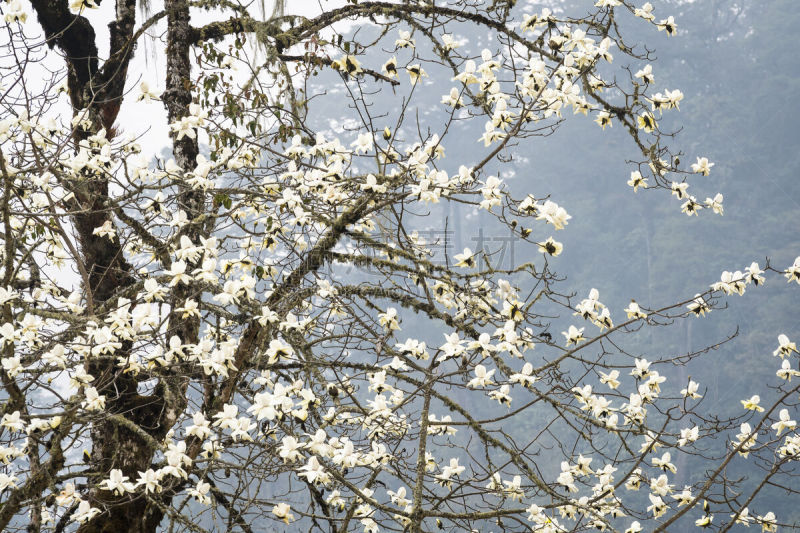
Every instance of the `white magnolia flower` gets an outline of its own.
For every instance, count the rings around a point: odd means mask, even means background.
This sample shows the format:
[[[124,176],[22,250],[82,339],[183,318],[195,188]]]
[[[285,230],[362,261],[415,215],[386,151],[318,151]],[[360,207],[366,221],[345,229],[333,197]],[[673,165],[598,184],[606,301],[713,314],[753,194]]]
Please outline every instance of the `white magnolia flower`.
[[[129,477],[124,475],[120,469],[112,469],[109,474],[109,478],[104,480],[99,484],[100,488],[110,491],[119,496],[127,492],[133,492],[135,487],[134,484],[129,481]]]
[[[698,157],[696,163],[691,164],[691,168],[693,172],[698,173],[704,176],[709,176],[710,170],[715,164],[709,162],[708,158],[704,157]]]
[[[475,366],[474,373],[475,377],[469,381],[468,386],[472,388],[485,387],[493,383],[492,378],[496,370],[495,369],[487,370],[485,366],[479,364]]]
[[[775,430],[778,437],[784,429],[793,430],[795,429],[797,425],[796,421],[791,419],[788,409],[784,408],[779,413],[779,418],[777,422],[773,423],[771,427]]]
[[[562,332],[566,339],[566,345],[577,344],[586,339],[583,335],[584,328],[578,328],[573,325],[570,325],[567,331]]]
[[[145,81],[141,81],[140,86],[139,85],[140,93],[137,98],[137,101],[144,101],[148,102],[152,100],[160,100],[161,93],[150,88],[149,84]]]
[[[782,358],[791,355],[792,352],[799,353],[795,342],[791,342],[788,337],[784,334],[780,334],[778,337],[779,346],[773,353],[774,356],[779,356]]]
[[[72,516],[72,520],[79,523],[83,523],[89,521],[101,512],[100,509],[92,507],[88,501],[82,500],[79,504],[77,509]]]
[[[189,496],[193,497],[199,502],[205,505],[209,505],[212,503],[211,498],[208,494],[211,487],[210,483],[199,480],[196,486],[188,491]]]
[[[160,478],[159,473],[151,469],[144,472],[138,471],[139,479],[137,480],[136,487],[144,487],[146,493],[151,492],[162,492],[162,487],[160,484]]]

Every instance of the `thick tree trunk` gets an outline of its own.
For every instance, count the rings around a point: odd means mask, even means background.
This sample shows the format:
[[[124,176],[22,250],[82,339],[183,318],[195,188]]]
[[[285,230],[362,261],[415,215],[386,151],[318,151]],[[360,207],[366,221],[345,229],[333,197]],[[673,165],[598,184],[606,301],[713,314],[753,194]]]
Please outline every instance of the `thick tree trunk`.
[[[97,471],[106,473],[117,467],[132,480],[136,480],[139,472],[151,468],[155,450],[152,442],[160,442],[185,408],[188,379],[184,376],[163,376],[152,395],[144,397],[137,393],[135,379],[115,375],[114,382],[124,384],[118,398],[107,406],[137,426],[139,431],[120,425],[117,419],[105,420],[95,425],[92,432],[93,454],[97,454]],[[168,0],[165,5],[167,16],[167,81],[163,99],[168,111],[168,121],[172,123],[189,114],[189,105],[192,101],[190,52],[191,46],[188,3],[184,0]],[[173,491],[167,491],[160,495],[149,495],[160,500],[157,504],[139,495],[134,501],[127,496],[120,498],[107,493],[97,493],[97,500],[108,502],[107,511],[81,528],[78,533],[116,533],[124,531],[134,533],[150,533],[156,531],[163,517],[163,506],[168,505]],[[194,169],[199,148],[195,139],[185,137],[179,140],[173,138],[173,155],[178,166],[186,172]],[[178,320],[172,315],[169,321],[169,335],[178,335],[184,344],[198,341],[199,320]],[[201,192],[181,189],[178,198],[179,207],[192,219],[204,210],[204,198]],[[181,306],[190,293],[191,287],[179,287],[174,293],[172,308]],[[183,232],[197,242],[198,229],[190,225]],[[149,441],[144,435],[149,435],[153,440]],[[192,269],[197,265],[188,265]]]
[[[151,395],[139,395],[137,377],[122,373],[111,360],[90,359],[87,370],[95,379],[93,384],[106,398],[106,411],[93,423],[90,465],[95,484],[107,478],[111,469],[119,469],[135,483],[140,472],[151,468],[156,449],[185,407],[185,383],[172,383],[168,377],[162,380]],[[113,136],[113,126],[122,102],[128,66],[134,50],[135,0],[116,0],[116,18],[110,25],[110,56],[100,67],[94,29],[88,19],[70,12],[66,0],[32,0],[38,19],[51,46],[57,46],[64,52],[69,74],[68,79],[71,102],[75,112],[88,107],[93,124],[91,130],[80,134],[81,139],[105,127],[108,137]],[[75,213],[73,220],[87,277],[84,289],[95,306],[108,302],[122,289],[135,281],[130,264],[126,260],[119,240],[93,234],[94,230],[108,220],[109,183],[102,176],[94,176],[71,186],[75,196]],[[103,510],[100,515],[80,527],[79,533],[142,533],[156,531],[164,513],[140,494],[117,496],[106,491],[95,490],[88,496],[93,505]],[[171,121],[187,114],[192,94],[187,83],[190,77],[189,7],[185,1],[168,1],[168,75],[166,100]],[[187,138],[175,143],[175,157],[181,167],[187,170],[193,169],[197,151],[197,143]],[[178,333],[185,342],[195,342],[198,328],[197,321],[183,321]],[[189,195],[184,200],[192,209],[183,208],[194,217],[202,206],[202,200]],[[125,342],[116,355],[123,356],[133,348]]]
[[[167,20],[167,83],[163,98],[168,114],[169,123],[179,122],[181,118],[189,115],[189,107],[192,102],[190,49],[192,45],[189,6],[187,0],[166,0]],[[185,173],[195,170],[197,156],[199,152],[197,140],[184,135],[180,140],[173,136],[173,155],[176,163]],[[204,193],[179,182],[178,208],[185,211],[190,221],[204,212]],[[180,319],[176,316],[170,316],[170,325],[173,334],[178,335],[184,343],[196,342],[199,326],[199,318]],[[180,307],[194,290],[193,286],[180,284],[173,293],[172,308]],[[191,222],[180,231],[197,244],[201,230],[200,226]],[[187,270],[197,268],[197,264],[192,262]]]
[[[138,478],[137,472],[149,469],[153,456],[153,449],[129,429],[107,422],[95,425],[92,430],[93,444],[93,455],[99,455],[99,461],[93,461],[98,471],[106,473],[112,468],[118,468],[134,480]],[[120,498],[107,492],[98,492],[93,495],[94,506],[106,506],[105,512],[80,527],[77,533],[152,533],[156,530],[163,517],[163,513],[157,512],[157,507],[149,506],[147,500],[139,493],[133,500],[128,497]]]

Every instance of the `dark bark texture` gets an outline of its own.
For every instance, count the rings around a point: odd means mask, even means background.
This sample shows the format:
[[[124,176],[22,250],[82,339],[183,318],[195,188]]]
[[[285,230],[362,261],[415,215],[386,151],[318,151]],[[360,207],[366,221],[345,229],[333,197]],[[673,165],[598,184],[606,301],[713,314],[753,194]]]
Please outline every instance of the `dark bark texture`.
[[[114,126],[123,98],[129,63],[134,51],[136,0],[117,0],[115,7],[116,18],[110,24],[110,57],[100,65],[95,31],[86,17],[71,13],[66,0],[34,0],[33,5],[50,47],[56,47],[63,53],[68,71],[68,85],[73,112],[88,109],[92,127],[75,136],[78,141],[105,128],[109,137],[114,136]],[[138,478],[138,472],[151,468],[157,443],[162,441],[184,407],[185,384],[162,380],[151,395],[139,395],[137,377],[121,374],[112,361],[105,359],[91,359],[87,371],[96,379],[93,383],[106,400],[106,416],[94,422],[91,429],[92,444],[90,466],[95,483],[106,478],[111,469],[117,468],[134,481]],[[79,183],[67,184],[75,195],[73,222],[80,246],[81,258],[88,277],[87,293],[91,294],[94,305],[112,304],[120,290],[134,283],[131,265],[125,260],[120,242],[93,234],[94,230],[109,219],[109,182],[104,176],[92,176]],[[141,495],[118,497],[106,491],[95,490],[90,496],[91,503],[105,511],[78,529],[82,533],[142,533],[155,531],[164,515],[159,507]],[[167,1],[169,28],[169,72],[167,102],[170,119],[186,115],[191,98],[188,82],[190,73],[188,32],[189,14],[187,3]],[[197,153],[197,145],[190,138],[175,143],[175,158],[183,168],[191,169]],[[184,324],[183,339],[197,333],[197,324]],[[123,356],[133,347],[126,342],[116,355]],[[192,206],[203,203],[189,196],[186,201]],[[197,207],[189,211],[196,216]]]

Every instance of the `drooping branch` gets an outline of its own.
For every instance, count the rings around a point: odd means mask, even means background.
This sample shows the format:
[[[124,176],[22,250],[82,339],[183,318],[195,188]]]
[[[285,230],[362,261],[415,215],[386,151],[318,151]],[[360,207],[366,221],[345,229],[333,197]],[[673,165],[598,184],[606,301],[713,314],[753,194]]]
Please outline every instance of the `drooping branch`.
[[[305,19],[301,24],[296,24],[300,17],[283,17],[292,28],[285,30],[281,29],[282,18],[262,23],[250,17],[231,18],[226,21],[213,22],[198,28],[191,29],[195,41],[219,40],[228,35],[245,32],[254,32],[258,34],[261,41],[272,38],[279,53],[339,21],[354,17],[387,17],[404,18],[410,15],[421,15],[427,17],[441,16],[449,19],[469,21],[491,30],[498,31],[520,45],[551,60],[558,60],[556,56],[543,48],[537,43],[526,39],[500,22],[479,13],[441,6],[411,3],[396,4],[388,2],[365,2],[356,4],[349,4],[340,8],[330,10],[312,19]]]

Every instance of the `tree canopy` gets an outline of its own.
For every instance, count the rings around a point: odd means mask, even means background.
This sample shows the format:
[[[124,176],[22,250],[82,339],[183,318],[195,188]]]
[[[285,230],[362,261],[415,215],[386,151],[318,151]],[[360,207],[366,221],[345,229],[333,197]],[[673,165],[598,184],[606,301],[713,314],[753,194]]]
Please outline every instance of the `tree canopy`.
[[[798,517],[780,497],[797,498],[799,352],[789,330],[770,331],[773,353],[753,354],[770,381],[752,380],[745,395],[721,406],[704,398],[712,351],[740,339],[716,329],[683,347],[666,336],[725,310],[731,300],[768,282],[791,300],[800,282],[800,257],[785,266],[741,257],[713,283],[689,288],[677,299],[632,298],[622,281],[615,295],[566,283],[558,268],[573,217],[569,156],[552,157],[532,177],[519,166],[538,143],[558,143],[574,154],[599,151],[625,165],[626,195],[596,185],[597,201],[635,210],[645,195],[673,208],[672,217],[720,217],[726,206],[713,178],[722,164],[698,147],[681,148],[683,92],[661,74],[651,40],[681,40],[681,21],[669,11],[683,4],[606,0],[517,5],[517,1],[349,1],[316,6],[175,0],[137,6],[136,0],[12,0],[2,3],[0,162],[2,205],[0,457],[0,526],[3,531],[151,532],[156,531],[623,531],[790,527]],[[164,44],[142,79],[133,73],[133,62]],[[719,17],[719,25],[734,24],[742,11],[736,2]],[[587,143],[576,128],[591,128],[612,141]],[[617,241],[608,253],[626,257],[637,245]],[[144,110],[140,120],[123,119],[125,105]],[[712,78],[700,102],[717,96]],[[600,224],[589,237],[606,243]],[[166,117],[163,139],[153,117]]]

